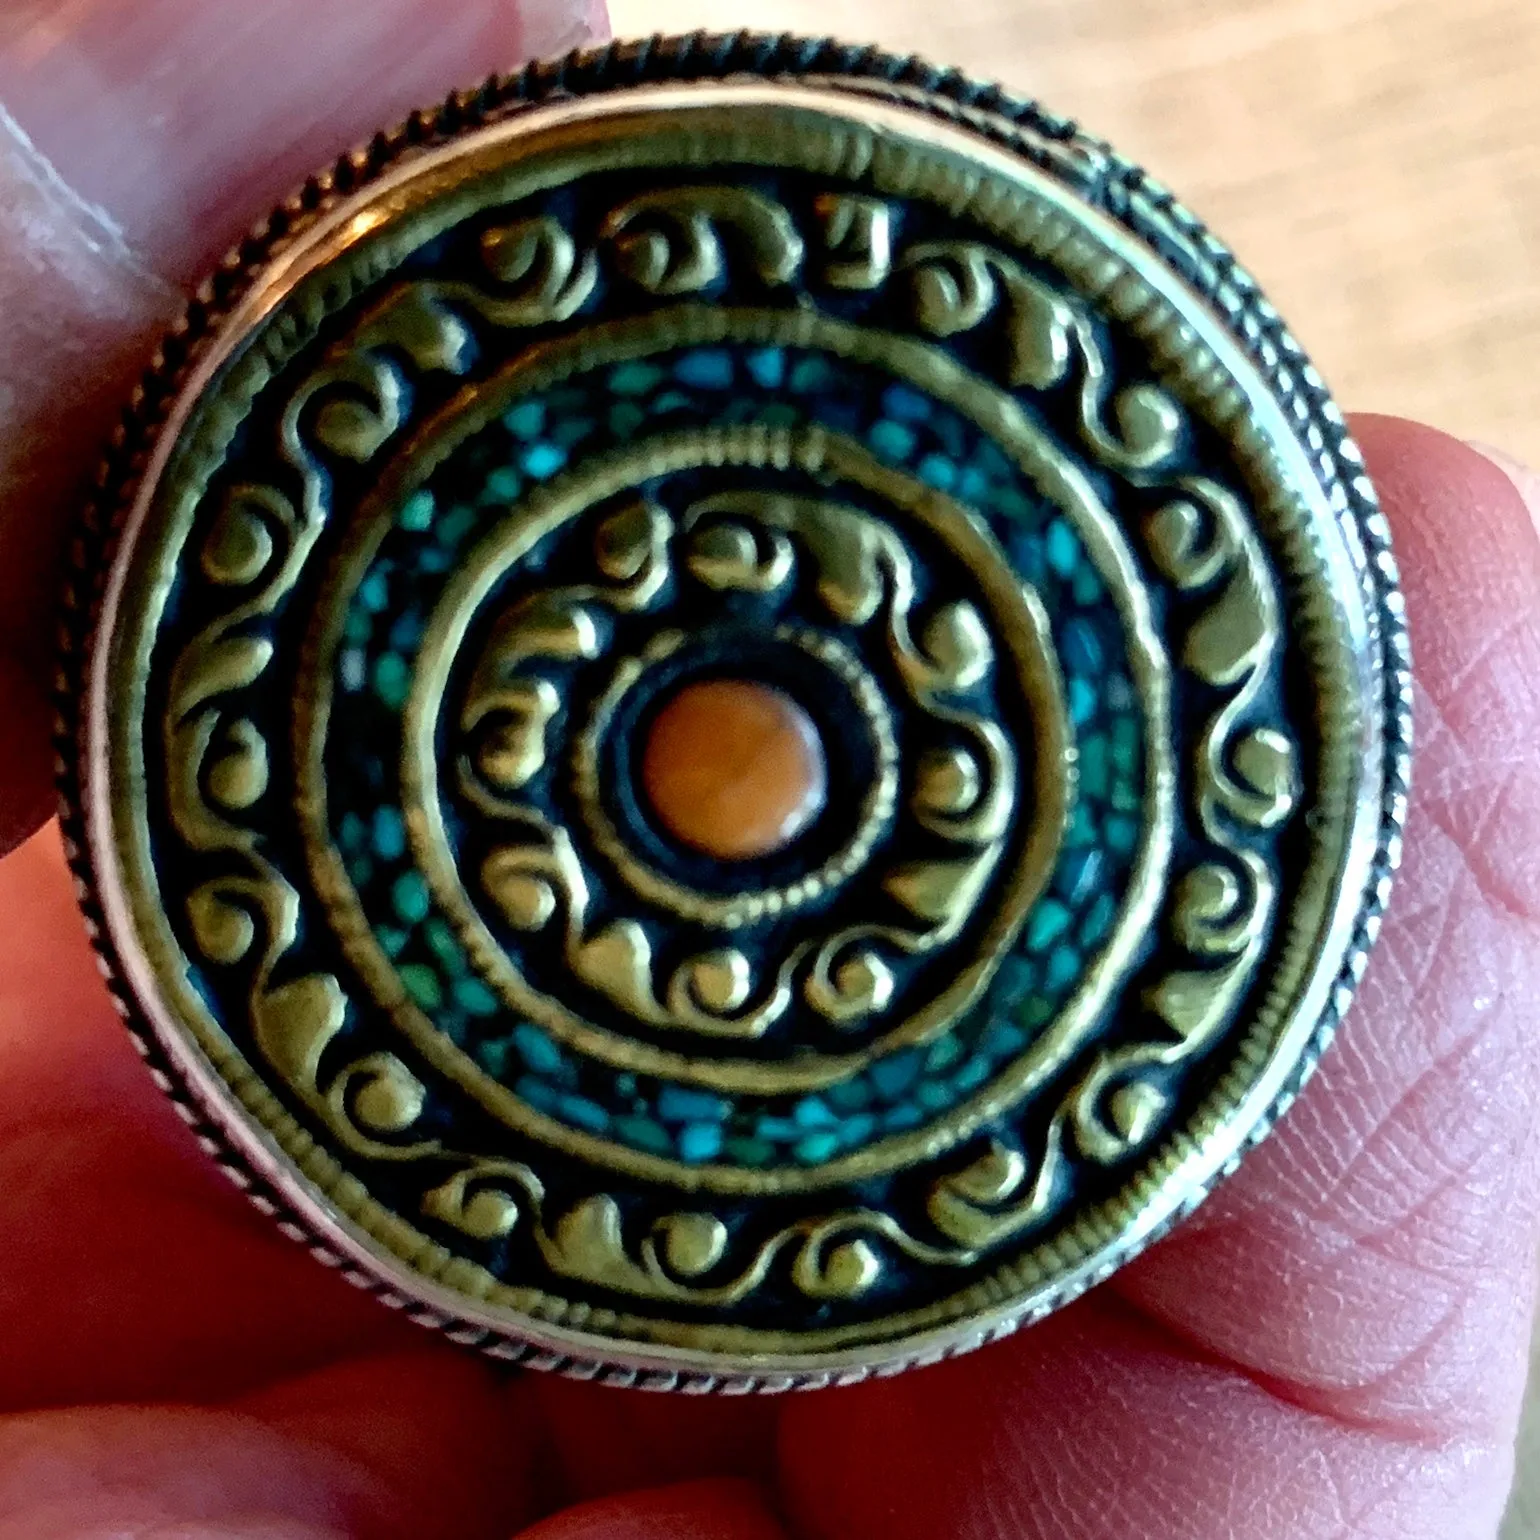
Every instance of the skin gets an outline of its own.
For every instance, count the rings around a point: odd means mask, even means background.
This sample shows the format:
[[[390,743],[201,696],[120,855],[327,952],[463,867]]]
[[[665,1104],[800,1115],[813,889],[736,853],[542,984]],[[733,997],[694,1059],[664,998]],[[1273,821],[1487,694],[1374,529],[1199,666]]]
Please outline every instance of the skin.
[[[974,1356],[886,1383],[768,1402],[649,1398],[530,1375],[509,1377],[402,1322],[315,1265],[214,1174],[139,1066],[95,978],[53,832],[38,833],[0,867],[0,1540],[754,1540],[1234,1540],[1441,1540],[1494,1535],[1508,1484],[1522,1384],[1536,1224],[1540,866],[1540,541],[1516,471],[1425,427],[1365,417],[1356,426],[1394,524],[1417,646],[1419,765],[1404,879],[1349,1029],[1285,1125],[1177,1236],[1049,1323]],[[0,21],[0,96],[67,180],[113,214],[135,256],[56,189],[43,199],[15,162],[0,186],[0,720],[0,815],[7,844],[35,830],[47,811],[46,700],[50,594],[69,507],[134,368],[181,282],[302,171],[408,105],[600,24],[598,17],[474,0],[67,0],[11,2]]]

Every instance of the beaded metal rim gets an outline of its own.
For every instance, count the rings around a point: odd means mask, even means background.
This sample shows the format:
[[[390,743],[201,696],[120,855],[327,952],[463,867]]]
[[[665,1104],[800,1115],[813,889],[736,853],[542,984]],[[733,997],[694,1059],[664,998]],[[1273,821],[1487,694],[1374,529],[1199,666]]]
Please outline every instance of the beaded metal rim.
[[[655,1354],[615,1351],[589,1357],[518,1341],[454,1314],[452,1301],[405,1296],[307,1219],[272,1172],[258,1171],[148,1031],[121,977],[96,900],[80,805],[82,702],[92,629],[118,528],[167,411],[214,333],[266,265],[325,212],[383,175],[411,149],[440,145],[534,104],[654,82],[709,80],[737,73],[815,79],[820,87],[882,95],[962,125],[1034,162],[1158,253],[1222,317],[1228,331],[1291,415],[1335,509],[1368,554],[1365,574],[1383,665],[1384,792],[1373,871],[1338,980],[1288,1083],[1247,1133],[1245,1148],[1263,1137],[1312,1071],[1345,1010],[1378,927],[1400,850],[1410,752],[1410,689],[1404,616],[1386,527],[1340,414],[1279,318],[1223,248],[1158,185],[1062,120],[957,75],[862,48],[739,34],[613,46],[490,81],[480,92],[457,95],[436,113],[418,115],[312,182],[229,258],[162,351],[103,470],[100,495],[75,550],[76,574],[68,592],[60,688],[60,768],[66,835],[87,916],[118,1004],[160,1082],[212,1155],[284,1229],[356,1283],[428,1323],[504,1358],[619,1383],[685,1389],[774,1389],[842,1382],[963,1351],[1046,1313],[1101,1279],[1185,1214],[1208,1190],[1193,1190],[1163,1224],[1128,1234],[1023,1312],[902,1355],[825,1370],[731,1373],[660,1365]]]

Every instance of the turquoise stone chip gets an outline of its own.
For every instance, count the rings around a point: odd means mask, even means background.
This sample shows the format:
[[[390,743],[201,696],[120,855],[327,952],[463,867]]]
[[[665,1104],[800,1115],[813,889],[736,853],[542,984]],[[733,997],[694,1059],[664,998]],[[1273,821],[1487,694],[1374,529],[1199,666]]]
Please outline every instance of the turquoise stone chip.
[[[432,492],[422,489],[405,500],[397,513],[397,522],[400,528],[412,532],[420,532],[430,528],[435,516],[435,502]]]
[[[925,1063],[927,1070],[938,1071],[947,1069],[957,1061],[965,1052],[964,1045],[954,1033],[949,1032],[932,1044],[926,1055]]]
[[[485,496],[487,500],[497,502],[512,502],[519,497],[523,489],[523,482],[517,471],[508,465],[496,469],[488,476],[485,488]]]
[[[766,1141],[750,1138],[736,1137],[725,1141],[724,1153],[736,1163],[751,1167],[761,1167],[770,1164],[776,1157],[776,1147]]]
[[[1071,912],[1064,904],[1050,897],[1042,899],[1034,908],[1027,927],[1026,946],[1031,953],[1042,953],[1067,932],[1072,922]]]
[[[1104,829],[1105,838],[1109,847],[1119,854],[1130,854],[1137,846],[1139,834],[1139,824],[1136,819],[1120,814],[1112,814],[1106,819]]]
[[[368,575],[360,584],[357,591],[357,601],[367,611],[373,614],[379,613],[386,609],[389,603],[389,589],[386,577],[382,571],[376,570]]]
[[[389,709],[397,711],[403,708],[410,694],[411,684],[411,671],[405,659],[399,653],[389,652],[382,655],[375,663],[373,673],[373,688],[376,695]]]
[[[1137,772],[1141,737],[1139,723],[1132,718],[1124,717],[1113,722],[1111,750],[1113,765],[1125,775],[1131,777]]]
[[[933,454],[925,457],[918,466],[917,473],[921,480],[943,492],[950,492],[956,485],[959,473],[956,464],[945,456],[940,454]]]
[[[885,1131],[895,1133],[912,1130],[919,1127],[924,1122],[924,1115],[920,1108],[912,1105],[906,1105],[891,1109],[882,1116],[881,1124]]]
[[[1076,603],[1084,607],[1089,607],[1097,603],[1103,596],[1103,588],[1099,577],[1089,564],[1082,564],[1075,573],[1072,588],[1072,595]]]
[[[1061,991],[1074,981],[1081,971],[1082,963],[1079,953],[1072,945],[1065,944],[1056,948],[1049,957],[1045,973],[1045,986],[1052,994]]]
[[[955,1099],[954,1093],[949,1085],[941,1081],[928,1079],[921,1083],[916,1092],[916,1100],[923,1109],[933,1112],[943,1110],[951,1105]]]
[[[435,533],[439,544],[448,549],[456,548],[479,521],[476,511],[468,505],[458,504],[446,512],[439,522]]]
[[[896,384],[886,388],[881,399],[882,410],[890,417],[904,422],[921,423],[928,421],[932,413],[932,404],[925,395],[905,385]]]
[[[722,350],[700,350],[684,354],[674,365],[674,376],[682,383],[695,388],[721,390],[730,389],[734,379],[734,366],[730,354]]]
[[[409,926],[417,924],[425,919],[431,909],[431,895],[425,879],[414,869],[399,876],[392,888],[392,902],[396,913],[404,924]]]
[[[1067,683],[1066,690],[1069,713],[1072,721],[1076,726],[1083,726],[1094,718],[1097,708],[1097,691],[1091,681],[1073,676]]]
[[[568,1094],[562,1096],[557,1105],[558,1113],[568,1121],[583,1129],[596,1134],[604,1133],[610,1124],[610,1115],[596,1103],[584,1097]]]
[[[990,1060],[997,1061],[1015,1055],[1025,1048],[1027,1041],[1026,1034],[1017,1026],[1008,1020],[998,1019],[992,1021],[980,1040],[979,1051]]]
[[[881,420],[869,430],[868,441],[873,451],[883,458],[895,461],[905,461],[915,448],[916,438],[913,430],[895,421]]]
[[[668,1085],[663,1088],[658,1097],[657,1113],[665,1122],[695,1122],[708,1121],[719,1122],[726,1118],[731,1109],[730,1104],[722,1098],[711,1093],[677,1086]]]
[[[404,819],[399,810],[390,806],[382,806],[376,810],[373,821],[373,846],[376,854],[383,860],[394,861],[404,856],[406,848],[406,831]]]
[[[1103,734],[1090,734],[1082,738],[1079,744],[1079,770],[1080,790],[1085,796],[1097,799],[1105,798],[1108,794],[1111,782],[1111,757],[1109,741]]]
[[[1082,923],[1079,935],[1082,946],[1089,947],[1099,945],[1110,932],[1117,912],[1117,903],[1111,894],[1103,894],[1092,907]]]
[[[546,407],[543,401],[536,398],[520,403],[508,411],[503,418],[503,424],[514,437],[525,440],[534,440],[540,436],[546,422]]]
[[[832,1131],[821,1131],[808,1135],[797,1143],[794,1150],[795,1158],[806,1164],[817,1164],[827,1160],[837,1152],[840,1142],[839,1133]]]
[[[610,411],[608,421],[611,432],[619,439],[629,439],[646,423],[646,414],[643,408],[630,401],[623,401],[616,404]]]
[[[923,1066],[923,1056],[920,1050],[908,1049],[879,1060],[870,1070],[870,1077],[879,1095],[888,1101],[901,1095],[912,1085],[919,1075]]]
[[[872,1087],[864,1078],[853,1076],[832,1084],[823,1094],[827,1103],[839,1112],[847,1114],[861,1112],[871,1103]]]
[[[551,1075],[563,1069],[563,1056],[557,1044],[537,1027],[529,1023],[520,1023],[513,1031],[512,1038],[514,1046],[521,1058],[531,1071],[538,1075]]]
[[[1092,847],[1066,853],[1055,875],[1055,889],[1069,905],[1077,908],[1094,895],[1104,879],[1106,860],[1102,850]]]
[[[746,359],[746,366],[751,377],[763,388],[772,390],[782,387],[786,377],[786,360],[784,350],[777,348],[768,348],[751,352]]]
[[[434,917],[429,919],[423,930],[430,948],[446,972],[453,976],[466,972],[467,962],[458,940],[451,928],[440,918]]]
[[[681,1159],[692,1164],[712,1160],[721,1152],[724,1141],[723,1128],[717,1123],[693,1123],[685,1126],[678,1135],[678,1150]]]
[[[540,442],[532,445],[524,454],[521,463],[526,474],[537,480],[550,479],[567,464],[567,451],[557,444],[549,442]]]
[[[369,836],[368,827],[358,813],[349,810],[341,819],[338,828],[338,843],[345,853],[357,852],[368,842]]]
[[[863,1113],[849,1118],[841,1125],[840,1136],[842,1145],[847,1148],[859,1146],[869,1140],[877,1130],[879,1121],[876,1115],[871,1113]]]
[[[664,1127],[650,1118],[634,1115],[627,1115],[614,1119],[614,1133],[627,1143],[654,1154],[671,1155],[674,1148],[672,1139]]]
[[[837,1126],[839,1120],[837,1116],[823,1101],[816,1097],[807,1097],[797,1104],[793,1111],[793,1119],[800,1127],[808,1129],[826,1128]]]
[[[643,396],[651,393],[666,377],[663,370],[652,364],[638,361],[621,365],[612,370],[608,378],[608,387],[614,394],[624,396]]]
[[[443,1003],[443,992],[441,983],[434,969],[422,964],[405,964],[398,969],[399,975],[411,998],[425,1010],[437,1010]]]
[[[992,1065],[987,1058],[980,1056],[966,1062],[953,1078],[952,1085],[959,1094],[967,1094],[979,1088],[988,1078],[992,1070]]]
[[[499,1038],[484,1042],[476,1050],[475,1056],[477,1061],[488,1074],[499,1080],[506,1075],[512,1048],[511,1039]]]
[[[529,1105],[537,1110],[554,1116],[556,1112],[563,1093],[535,1077],[526,1075],[520,1078],[514,1086],[515,1093]]]
[[[1079,563],[1080,548],[1077,538],[1067,523],[1061,519],[1056,519],[1049,525],[1045,539],[1045,555],[1049,568],[1061,577],[1070,577],[1075,571]]]
[[[375,938],[388,958],[395,959],[401,954],[410,938],[407,932],[390,927],[378,927],[375,932]]]
[[[456,1004],[472,1016],[484,1018],[494,1016],[500,1011],[500,1001],[479,978],[467,977],[456,980],[451,991]]]
[[[1061,651],[1066,666],[1073,672],[1090,675],[1097,673],[1104,665],[1105,649],[1095,626],[1083,616],[1076,616],[1065,625],[1061,642]]]
[[[828,361],[818,354],[803,356],[793,367],[790,380],[791,389],[800,394],[814,393],[828,389],[833,382],[833,371]]]

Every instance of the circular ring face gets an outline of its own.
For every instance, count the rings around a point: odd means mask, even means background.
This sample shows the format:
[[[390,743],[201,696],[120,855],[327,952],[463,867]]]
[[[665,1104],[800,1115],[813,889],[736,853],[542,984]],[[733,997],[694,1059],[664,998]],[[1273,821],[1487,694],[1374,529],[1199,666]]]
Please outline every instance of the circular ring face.
[[[547,101],[453,132],[434,124],[296,206],[203,334],[116,471],[121,533],[96,544],[99,627],[65,663],[78,685],[77,826],[110,960],[161,1061],[236,1167],[354,1274],[497,1352],[660,1383],[776,1385],[858,1374],[970,1345],[1072,1297],[1190,1208],[1293,1096],[1346,1004],[1393,865],[1406,753],[1404,642],[1385,535],[1339,415],[1249,282],[1185,214],[1100,150],[997,98],[986,111],[868,79],[659,81],[688,54],[662,52],[618,89],[619,55],[505,88]]]

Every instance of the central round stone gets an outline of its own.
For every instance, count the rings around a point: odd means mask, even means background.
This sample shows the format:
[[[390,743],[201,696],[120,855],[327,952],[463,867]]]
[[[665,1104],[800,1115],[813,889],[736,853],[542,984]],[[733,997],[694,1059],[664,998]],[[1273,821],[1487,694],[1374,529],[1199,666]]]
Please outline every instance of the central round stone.
[[[738,861],[763,856],[782,848],[804,830],[826,803],[827,775],[823,746],[808,714],[786,694],[765,684],[742,680],[716,680],[686,685],[670,700],[653,723],[642,760],[642,786],[657,818],[680,841],[719,860]]]

